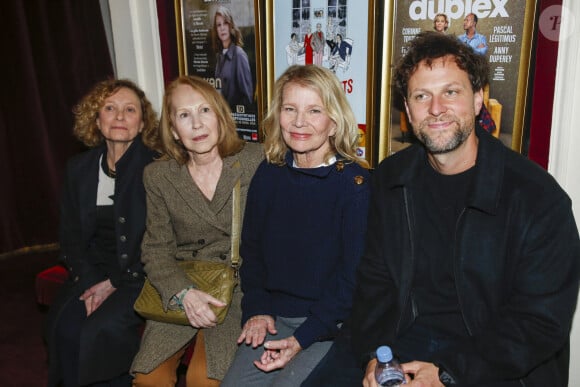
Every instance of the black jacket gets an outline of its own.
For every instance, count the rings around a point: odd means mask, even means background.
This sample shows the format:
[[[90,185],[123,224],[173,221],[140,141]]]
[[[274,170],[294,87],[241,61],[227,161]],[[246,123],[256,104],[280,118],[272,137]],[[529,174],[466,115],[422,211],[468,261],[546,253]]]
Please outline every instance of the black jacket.
[[[141,261],[141,243],[145,228],[146,211],[145,192],[142,179],[144,167],[153,161],[156,154],[144,145],[139,135],[116,165],[115,194],[114,206],[116,249],[118,267],[108,265],[105,269],[93,239],[97,224],[97,190],[100,165],[99,160],[105,149],[104,144],[71,158],[67,164],[61,202],[60,235],[61,259],[69,271],[69,277],[50,309],[45,327],[49,353],[49,386],[56,386],[61,378],[56,349],[60,345],[56,337],[57,328],[63,324],[69,324],[62,315],[70,303],[77,300],[84,291],[97,283],[109,278],[116,290],[96,312],[82,322],[81,339],[81,350],[79,356],[79,377],[83,385],[114,378],[128,371],[140,343],[140,327],[144,322],[133,310],[133,304],[143,285],[144,273]]]
[[[456,223],[453,267],[459,304],[469,338],[449,350],[439,352],[436,362],[449,372],[460,385],[491,384],[501,381],[518,380],[527,386],[545,385],[566,386],[568,378],[569,336],[579,288],[580,241],[569,198],[550,175],[535,164],[509,149],[489,134],[478,128],[476,133],[479,141],[475,175],[469,190],[467,204]],[[416,233],[414,212],[415,181],[427,154],[422,146],[415,145],[386,159],[374,172],[367,238],[367,249],[359,267],[351,327],[355,351],[361,361],[380,345],[390,343],[413,323],[415,315],[410,298],[412,288],[417,240],[422,237]]]
[[[67,163],[63,195],[61,203],[60,236],[61,259],[69,269],[71,276],[84,290],[109,277],[116,288],[124,281],[132,281],[136,278],[143,278],[143,266],[140,259],[141,253],[141,242],[145,227],[146,212],[145,195],[142,178],[144,166],[154,160],[154,153],[143,145],[139,135],[116,165],[117,177],[115,183],[115,203],[114,207],[117,257],[120,271],[106,273],[99,270],[95,264],[101,259],[96,254],[92,241],[96,228],[96,207],[99,160],[104,151],[104,144],[87,152],[74,157]]]

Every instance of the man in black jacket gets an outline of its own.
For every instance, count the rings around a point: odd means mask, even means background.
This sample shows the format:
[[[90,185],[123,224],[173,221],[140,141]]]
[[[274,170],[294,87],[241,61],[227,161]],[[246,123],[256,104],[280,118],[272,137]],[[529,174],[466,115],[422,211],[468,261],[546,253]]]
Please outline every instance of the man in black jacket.
[[[485,57],[477,54],[453,37],[427,31],[416,37],[395,69],[394,84],[403,97],[410,122],[420,142],[386,159],[374,173],[365,253],[359,267],[352,315],[340,338],[304,385],[335,386],[376,386],[374,350],[381,345],[389,345],[401,360],[409,385],[568,386],[569,336],[579,290],[580,241],[569,198],[550,175],[532,162],[514,152],[476,125],[475,118],[483,103],[483,88],[488,80],[489,67]]]

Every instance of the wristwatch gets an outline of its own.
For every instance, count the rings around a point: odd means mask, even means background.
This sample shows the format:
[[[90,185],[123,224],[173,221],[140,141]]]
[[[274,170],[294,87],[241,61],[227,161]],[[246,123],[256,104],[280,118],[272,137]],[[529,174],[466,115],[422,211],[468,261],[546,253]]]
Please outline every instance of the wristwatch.
[[[439,369],[438,374],[440,382],[445,386],[450,386],[455,385],[455,381],[451,375],[442,367],[438,365]]]

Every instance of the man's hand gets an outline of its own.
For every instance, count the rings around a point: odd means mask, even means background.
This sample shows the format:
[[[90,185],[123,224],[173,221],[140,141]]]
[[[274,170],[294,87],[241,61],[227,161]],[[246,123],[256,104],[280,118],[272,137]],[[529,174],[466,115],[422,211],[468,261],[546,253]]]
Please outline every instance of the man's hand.
[[[262,371],[267,372],[278,369],[284,368],[286,364],[288,364],[296,354],[302,350],[300,345],[293,335],[285,339],[264,342],[264,347],[265,351],[259,361],[254,361],[254,365]]]
[[[444,387],[444,385],[440,382],[438,372],[439,368],[432,363],[416,361],[402,364],[403,371],[405,372],[406,377],[410,376],[411,380],[408,379],[407,384],[411,387]]]
[[[79,300],[84,301],[86,310],[88,316],[94,312],[117,288],[113,287],[109,279],[108,279],[94,285],[90,288],[85,291],[79,298]]]
[[[363,381],[363,387],[378,387],[378,383],[376,381],[375,374],[375,370],[377,362],[377,359],[372,359],[367,365],[364,378]]]

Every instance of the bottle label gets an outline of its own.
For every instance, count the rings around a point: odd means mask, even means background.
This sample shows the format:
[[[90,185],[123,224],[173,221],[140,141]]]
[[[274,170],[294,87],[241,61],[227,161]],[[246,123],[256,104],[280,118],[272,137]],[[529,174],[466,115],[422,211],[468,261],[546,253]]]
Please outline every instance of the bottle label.
[[[403,372],[397,369],[393,368],[384,368],[381,373],[377,373],[376,377],[377,381],[380,386],[386,386],[393,387],[398,386],[405,383],[405,381]]]

